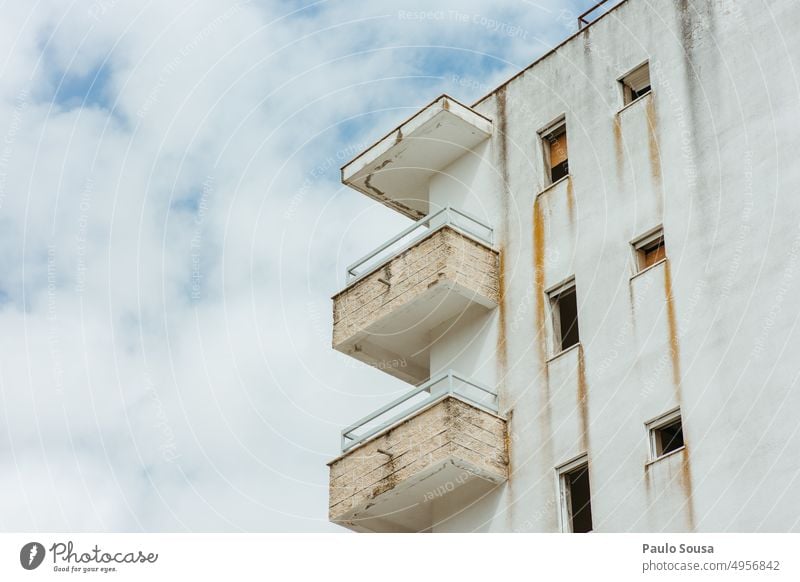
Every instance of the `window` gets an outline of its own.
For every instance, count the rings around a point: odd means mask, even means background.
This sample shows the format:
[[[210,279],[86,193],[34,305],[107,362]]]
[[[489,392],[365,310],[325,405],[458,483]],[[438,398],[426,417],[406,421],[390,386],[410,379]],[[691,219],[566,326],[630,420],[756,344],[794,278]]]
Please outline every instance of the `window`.
[[[645,63],[629,73],[620,80],[623,91],[624,105],[629,104],[643,96],[651,92],[651,85],[649,67],[649,63]]]
[[[557,469],[561,502],[561,523],[562,531],[570,533],[587,533],[592,531],[591,491],[589,478],[588,461],[585,454],[577,459]]]
[[[640,272],[658,263],[666,258],[666,251],[663,230],[662,226],[652,230],[632,243],[635,253],[636,267],[636,271]]]
[[[547,171],[551,184],[563,178],[569,174],[568,154],[566,124],[563,118],[541,133]]]
[[[579,343],[578,314],[578,307],[576,293],[575,281],[572,279],[560,285],[548,293],[551,308],[554,343],[554,352],[559,353]]]
[[[651,421],[647,424],[650,441],[650,446],[651,460],[655,460],[683,448],[685,444],[684,439],[680,409],[676,409]]]

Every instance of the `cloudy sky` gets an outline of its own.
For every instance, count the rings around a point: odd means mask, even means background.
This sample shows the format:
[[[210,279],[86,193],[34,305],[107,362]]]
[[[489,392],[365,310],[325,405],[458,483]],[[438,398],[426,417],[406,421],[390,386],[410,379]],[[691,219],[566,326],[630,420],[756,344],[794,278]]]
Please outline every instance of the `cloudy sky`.
[[[337,182],[341,164],[443,91],[470,103],[573,32],[576,15],[595,0],[440,0],[436,5],[418,0],[223,1],[217,0],[36,0],[4,3],[0,29],[0,397],[0,530],[200,531],[338,531],[327,521],[327,461],[337,455],[340,429],[394,397],[408,386],[330,349],[331,295],[343,285],[345,266],[404,227],[407,221]]]

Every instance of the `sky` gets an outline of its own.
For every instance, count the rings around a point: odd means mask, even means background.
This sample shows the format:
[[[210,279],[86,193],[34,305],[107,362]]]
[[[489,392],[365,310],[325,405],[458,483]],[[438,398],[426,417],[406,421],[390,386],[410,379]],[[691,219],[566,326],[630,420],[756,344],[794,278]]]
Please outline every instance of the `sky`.
[[[595,0],[283,1],[32,0],[4,4],[0,28],[0,422],[0,531],[345,531],[327,522],[328,462],[338,454],[340,429],[396,397],[409,386],[331,349],[331,295],[344,286],[346,266],[406,227],[409,220],[339,183],[340,166],[442,92],[469,104],[573,33],[578,15]]]

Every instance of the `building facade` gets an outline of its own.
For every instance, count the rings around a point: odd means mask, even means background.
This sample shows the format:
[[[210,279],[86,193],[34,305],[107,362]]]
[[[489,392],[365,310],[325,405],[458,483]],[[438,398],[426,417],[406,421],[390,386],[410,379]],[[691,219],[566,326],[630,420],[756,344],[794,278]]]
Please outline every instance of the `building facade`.
[[[330,463],[330,520],[357,531],[625,532],[630,531],[797,531],[800,527],[800,389],[797,385],[800,368],[800,66],[800,4],[792,0],[757,2],[730,0],[652,2],[626,0],[470,107],[442,95],[341,169],[343,183],[412,219],[409,228],[351,267],[347,286],[334,296],[333,347],[409,383],[409,393],[343,431],[342,454]]]

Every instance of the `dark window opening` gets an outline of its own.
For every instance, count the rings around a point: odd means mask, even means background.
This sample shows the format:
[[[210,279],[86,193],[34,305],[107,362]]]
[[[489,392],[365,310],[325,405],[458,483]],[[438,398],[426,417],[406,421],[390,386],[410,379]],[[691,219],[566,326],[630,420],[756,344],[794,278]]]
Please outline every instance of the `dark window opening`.
[[[575,286],[573,286],[552,296],[551,301],[553,310],[554,328],[556,339],[555,345],[559,351],[563,351],[579,343],[578,314],[578,307]]]
[[[651,92],[651,85],[649,69],[649,64],[645,63],[624,77],[621,81],[623,87],[624,103],[626,105]]]
[[[679,449],[684,446],[684,440],[682,428],[682,423],[680,417],[678,419],[668,424],[658,428],[653,429],[655,450],[655,456],[660,457]]]
[[[645,95],[651,91],[651,87],[652,86],[648,85],[638,90],[631,88],[631,102]]]
[[[568,510],[570,525],[570,530],[574,533],[584,533],[591,532],[593,528],[592,524],[591,501],[588,464],[580,467],[564,475],[564,482],[568,499]]]
[[[563,178],[569,174],[568,149],[566,126],[564,122],[560,122],[558,126],[547,133],[543,137],[546,149],[546,154],[550,180],[553,183]]]

